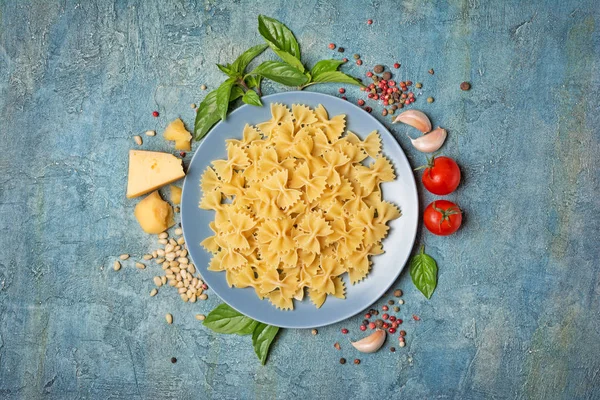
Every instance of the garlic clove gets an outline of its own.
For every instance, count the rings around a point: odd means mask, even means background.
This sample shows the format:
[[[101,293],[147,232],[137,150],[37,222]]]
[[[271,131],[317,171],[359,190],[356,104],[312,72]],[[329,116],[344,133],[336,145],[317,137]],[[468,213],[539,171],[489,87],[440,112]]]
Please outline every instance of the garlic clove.
[[[431,122],[427,116],[422,112],[418,110],[408,110],[398,115],[393,122],[401,122],[410,125],[424,133],[430,132],[432,128]]]
[[[365,353],[373,353],[377,351],[383,344],[385,340],[386,336],[386,331],[379,329],[370,335],[358,341],[350,343],[359,351]]]
[[[413,146],[418,150],[425,153],[431,153],[437,151],[443,144],[447,136],[447,131],[444,129],[439,127],[434,130],[416,139],[409,138],[411,141]]]

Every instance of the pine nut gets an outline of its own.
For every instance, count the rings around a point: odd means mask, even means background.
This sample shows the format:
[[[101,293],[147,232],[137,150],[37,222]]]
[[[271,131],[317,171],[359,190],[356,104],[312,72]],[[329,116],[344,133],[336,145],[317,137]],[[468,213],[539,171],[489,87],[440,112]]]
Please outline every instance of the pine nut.
[[[161,287],[162,285],[162,281],[160,277],[159,276],[155,276],[153,279],[154,283],[157,287]]]
[[[136,268],[140,269],[144,269],[147,267],[143,264],[138,262],[135,263]]]
[[[194,277],[191,282],[191,285],[194,287],[196,287],[197,283],[198,283],[198,279],[195,277]]]
[[[188,296],[189,298],[189,302],[194,303],[196,302],[197,298],[195,294],[191,295],[193,296]]]
[[[189,297],[191,297],[193,293],[192,291],[188,289],[186,292],[186,295]]]
[[[170,268],[173,273],[176,274],[180,273],[181,269],[178,267],[172,267]]]
[[[181,294],[186,293],[186,288],[183,287],[178,289],[178,293]]]
[[[130,257],[129,254],[122,254],[118,257],[122,260],[126,260]]]
[[[176,228],[174,232],[177,235],[182,235],[183,232],[181,228]]]
[[[178,281],[176,287],[178,288],[182,288],[184,286],[183,283],[184,282]]]
[[[150,136],[151,137],[156,135],[156,132],[152,130],[149,130],[145,132],[146,137],[147,136]]]
[[[182,257],[186,257],[188,253],[189,252],[185,249],[183,249],[182,251],[181,249],[180,256]]]
[[[182,294],[180,295],[181,299],[185,302],[189,302],[187,301],[189,300],[186,294]]]
[[[170,267],[179,267],[179,262],[174,260],[172,261],[170,261]]]
[[[167,253],[172,252],[174,248],[174,246],[170,244],[167,244],[165,247],[164,252]]]
[[[177,245],[176,247],[175,245],[174,251],[178,251],[181,250],[181,246]]]
[[[199,296],[200,301],[201,300],[206,300],[208,298],[207,294],[203,293]]]
[[[167,282],[167,277],[165,276],[161,276],[163,277],[160,277],[162,285],[165,285]]]
[[[189,264],[187,269],[188,271],[188,272],[192,273],[192,274],[196,272],[196,268],[195,268],[194,264]]]
[[[164,239],[168,238],[168,234],[167,232],[163,232],[159,234],[158,237],[160,239]]]
[[[195,286],[200,289],[203,283],[201,280],[198,280],[198,281]]]
[[[164,257],[165,255],[165,251],[162,249],[157,249],[156,252],[157,250],[157,255],[161,257]]]
[[[182,284],[183,286],[183,279],[180,274],[177,274],[176,276],[176,280]]]
[[[201,314],[196,314],[195,318],[198,320],[203,321],[206,317],[205,315]]]
[[[135,135],[134,138],[134,140],[136,144],[141,146],[143,142],[142,143],[142,139],[141,136],[137,135]]]
[[[176,254],[172,252],[165,254],[165,258],[170,261],[171,261],[175,260],[176,256]]]
[[[189,282],[191,282],[187,279],[183,279],[185,280],[183,282],[185,287],[189,287],[190,286]]]
[[[166,261],[162,264],[162,269],[166,271],[169,269],[170,264]]]
[[[159,239],[158,242],[159,244],[166,245],[168,243],[167,239]]]
[[[156,264],[160,264],[164,263],[165,259],[163,258],[159,258],[155,260]]]
[[[170,280],[174,280],[176,279],[174,274],[169,274],[165,276],[167,277],[166,278]]]
[[[157,258],[157,256],[158,256],[156,251],[153,251],[152,254],[153,258]]]
[[[147,261],[153,258],[154,257],[150,254],[145,254],[142,258]]]
[[[113,269],[116,271],[119,271],[121,268],[121,263],[119,261],[115,261],[113,265]]]
[[[178,243],[174,240],[176,239],[171,238],[169,239],[169,243],[173,245],[174,246],[178,245],[176,244]]]
[[[173,322],[173,316],[169,313],[168,313],[165,315],[166,321],[168,324],[172,324]]]
[[[158,290],[155,288],[150,291],[150,296],[153,297],[158,293]]]
[[[170,286],[175,287],[177,283],[177,281],[173,279],[172,280],[168,280],[170,281],[168,282]]]
[[[177,240],[177,244],[182,245],[185,243],[185,239],[182,237],[181,237]]]
[[[189,261],[188,258],[184,257],[179,257],[177,261],[181,264],[188,264]]]
[[[181,271],[180,269],[180,274],[184,280],[187,278],[187,274],[185,270],[186,269],[182,269]]]
[[[203,291],[204,290],[200,288],[196,290],[196,295],[198,296],[202,295]]]

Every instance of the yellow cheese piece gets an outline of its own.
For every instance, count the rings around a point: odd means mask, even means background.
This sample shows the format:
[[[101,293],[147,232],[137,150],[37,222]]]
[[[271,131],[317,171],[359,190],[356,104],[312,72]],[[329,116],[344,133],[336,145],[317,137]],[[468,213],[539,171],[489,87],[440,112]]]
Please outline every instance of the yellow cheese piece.
[[[170,205],[160,198],[158,191],[154,191],[137,204],[134,210],[134,214],[140,225],[145,232],[151,234],[157,234],[163,232],[175,223],[173,216],[173,211]]]
[[[127,198],[137,197],[150,192],[175,181],[185,176],[182,166],[182,161],[171,154],[159,152],[155,152],[135,150],[130,150],[129,157],[129,167],[127,193]]]
[[[180,204],[181,200],[182,189],[179,187],[171,184],[170,189],[170,195],[171,203],[176,204]]]
[[[163,135],[166,140],[175,141],[175,149],[188,151],[191,150],[191,143],[190,143],[192,136],[190,132],[186,129],[181,119],[177,118],[177,119],[173,121],[167,126]]]

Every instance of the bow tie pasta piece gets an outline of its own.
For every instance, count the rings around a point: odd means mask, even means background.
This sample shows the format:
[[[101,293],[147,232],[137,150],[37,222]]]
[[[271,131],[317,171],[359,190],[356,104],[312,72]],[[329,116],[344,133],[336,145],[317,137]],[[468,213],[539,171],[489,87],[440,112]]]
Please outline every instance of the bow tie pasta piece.
[[[293,310],[295,301],[302,301],[306,289],[311,302],[319,309],[329,296],[345,299],[344,275],[353,284],[360,282],[368,275],[372,263],[370,257],[384,252],[381,243],[389,231],[388,222],[401,216],[398,206],[383,200],[380,184],[395,179],[392,165],[381,153],[381,139],[375,130],[363,140],[351,131],[344,134],[346,124],[345,115],[330,116],[321,105],[314,110],[304,105],[293,105],[290,109],[280,104],[271,104],[271,119],[255,126],[245,124],[241,139],[227,139],[227,159],[214,161],[204,172],[201,179],[202,198],[199,207],[216,213],[210,227],[213,233],[200,243],[213,256],[208,266],[209,271],[223,271],[228,285],[235,288],[253,288],[260,299],[266,299],[280,310]],[[368,156],[375,160],[368,166],[363,164]]]

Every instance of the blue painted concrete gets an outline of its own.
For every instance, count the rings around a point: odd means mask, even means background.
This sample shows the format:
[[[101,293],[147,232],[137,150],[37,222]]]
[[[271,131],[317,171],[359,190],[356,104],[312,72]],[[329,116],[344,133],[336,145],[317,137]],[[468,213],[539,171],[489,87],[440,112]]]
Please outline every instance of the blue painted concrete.
[[[332,1],[115,1],[0,1],[0,399],[135,398],[222,399],[363,398],[423,398],[600,399],[600,355],[599,188],[600,10],[594,0],[485,1],[481,0],[340,2]],[[338,331],[348,326],[354,338],[359,318],[324,328],[315,337],[307,330],[283,330],[265,367],[258,364],[248,338],[217,336],[202,328],[193,316],[220,303],[216,296],[192,306],[165,292],[150,300],[152,270],[138,271],[129,264],[117,274],[110,268],[116,254],[144,254],[155,241],[140,231],[131,213],[135,202],[124,198],[128,149],[133,146],[132,135],[150,129],[160,130],[177,115],[192,123],[191,103],[202,99],[201,83],[212,87],[223,78],[213,63],[231,61],[242,50],[261,41],[255,30],[259,12],[282,20],[295,31],[308,66],[321,58],[341,55],[326,48],[330,41],[346,48],[346,55],[361,54],[365,65],[349,65],[346,70],[359,76],[375,63],[402,62],[398,78],[424,82],[418,105],[450,133],[444,153],[458,160],[465,180],[457,192],[449,196],[465,209],[465,225],[456,235],[441,239],[421,231],[418,236],[440,265],[439,288],[429,302],[413,289],[405,272],[395,286],[405,289],[406,348],[358,356]],[[391,127],[415,167],[425,159],[412,150],[401,126]],[[169,145],[157,138],[145,138],[144,149],[169,150]],[[339,357],[363,359],[360,365],[339,365]],[[326,85],[310,89],[335,94],[339,85]],[[462,93],[457,86],[466,79],[474,85],[471,91]],[[166,311],[176,316],[172,327],[163,323]],[[355,101],[361,92],[348,88],[348,99]],[[266,94],[285,89],[266,85]],[[422,192],[422,206],[434,198]],[[422,102],[428,95],[437,99],[432,105]],[[160,119],[151,118],[154,108],[161,112]],[[342,343],[341,352],[332,348],[335,341]]]

